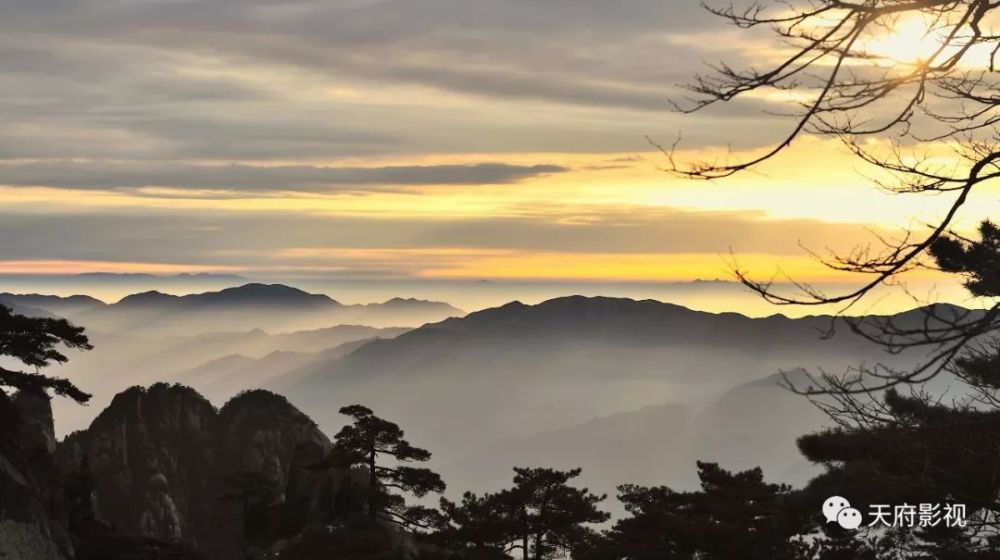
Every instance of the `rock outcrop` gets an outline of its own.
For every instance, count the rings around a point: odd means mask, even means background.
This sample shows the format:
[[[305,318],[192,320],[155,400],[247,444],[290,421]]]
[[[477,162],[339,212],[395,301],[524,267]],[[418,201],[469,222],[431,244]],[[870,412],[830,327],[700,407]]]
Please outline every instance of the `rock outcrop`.
[[[93,478],[98,512],[103,519],[127,535],[184,540],[195,543],[203,530],[196,522],[207,517],[201,497],[212,492],[211,480],[204,475],[212,470],[212,423],[216,414],[214,407],[190,388],[162,386],[149,390],[132,388],[116,396],[108,407],[96,418],[87,431],[72,434],[59,446],[59,462],[65,472],[76,472],[80,467],[84,456],[88,457]],[[167,527],[170,521],[170,508],[177,509],[176,527]]]
[[[313,469],[331,449],[331,443],[314,423],[282,397],[262,390],[243,393],[235,397],[218,411],[195,391],[184,386],[157,384],[147,389],[135,387],[118,395],[87,430],[70,435],[59,447],[59,463],[64,473],[76,472],[85,464],[92,474],[97,516],[126,535],[188,545],[216,560],[241,557],[247,494],[267,488],[271,494],[263,505],[286,513],[298,523],[313,521],[330,512],[332,479],[330,472]]]
[[[54,444],[51,409],[48,396],[20,393],[11,398],[0,391],[0,558],[7,560],[68,560],[74,558],[72,547],[60,517],[58,494],[54,490],[52,455]]]

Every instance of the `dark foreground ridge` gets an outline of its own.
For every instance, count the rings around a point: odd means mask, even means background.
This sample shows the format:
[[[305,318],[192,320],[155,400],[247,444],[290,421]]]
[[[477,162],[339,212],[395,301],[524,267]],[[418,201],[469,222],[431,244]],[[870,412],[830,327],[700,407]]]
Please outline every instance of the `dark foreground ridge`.
[[[0,534],[2,558],[41,560],[198,559],[226,560],[243,558],[248,541],[268,558],[310,558],[297,552],[308,541],[331,536],[317,528],[328,522],[338,490],[351,475],[347,470],[313,468],[329,455],[332,444],[313,422],[282,397],[262,390],[242,393],[218,409],[192,389],[177,385],[156,384],[148,388],[135,387],[119,394],[86,431],[76,432],[57,444],[54,438],[49,398],[21,393],[12,398],[0,395],[0,426],[15,426],[5,431],[0,446]],[[391,548],[388,530],[374,530],[371,546]],[[324,541],[323,550],[337,551]]]

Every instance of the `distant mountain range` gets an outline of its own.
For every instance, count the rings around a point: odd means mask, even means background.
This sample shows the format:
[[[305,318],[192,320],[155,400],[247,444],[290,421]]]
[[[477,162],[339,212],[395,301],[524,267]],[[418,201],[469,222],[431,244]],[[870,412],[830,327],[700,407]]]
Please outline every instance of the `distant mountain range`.
[[[214,400],[225,400],[244,390],[258,388],[273,383],[284,375],[312,364],[334,360],[355,350],[359,347],[380,337],[373,337],[364,339],[349,340],[338,345],[315,351],[303,351],[275,350],[260,358],[254,358],[241,354],[229,354],[188,369],[154,376],[154,380],[162,380],[187,385],[197,389],[202,394]],[[394,336],[393,329],[384,329],[377,332],[381,336]],[[342,333],[345,339],[350,338],[346,333]],[[280,337],[271,342],[280,342]]]
[[[326,295],[308,293],[298,289],[278,284],[271,285],[254,283],[218,291],[178,296],[152,291],[127,296],[112,306],[120,308],[146,308],[167,309],[172,311],[185,308],[197,310],[204,307],[253,306],[299,307],[305,309],[327,306],[339,306],[340,304]]]
[[[497,488],[509,479],[512,465],[542,465],[565,469],[580,467],[584,469],[581,482],[592,488],[612,494],[617,485],[627,482],[652,485],[668,483],[676,489],[693,488],[698,484],[696,465],[697,460],[717,462],[729,468],[739,470],[761,466],[769,480],[803,485],[822,469],[809,463],[799,453],[796,446],[797,437],[829,425],[829,419],[806,399],[790,392],[780,386],[781,376],[773,376],[738,386],[701,405],[665,404],[593,419],[568,428],[546,431],[521,438],[509,438],[488,445],[443,468],[459,488]],[[800,370],[788,375],[804,383],[804,373]]]
[[[537,305],[511,304],[420,327],[394,338],[370,342],[339,358],[313,363],[277,378],[267,387],[288,397],[328,431],[335,431],[343,421],[336,413],[339,406],[356,402],[365,404],[403,424],[415,444],[432,445],[450,475],[476,484],[509,478],[509,467],[526,462],[572,464],[600,473],[632,472],[631,479],[653,479],[652,467],[667,475],[656,479],[677,485],[693,482],[694,460],[703,457],[766,464],[775,477],[802,477],[794,437],[818,428],[823,418],[808,401],[775,385],[774,372],[803,368],[840,373],[863,362],[903,365],[914,358],[890,353],[845,329],[825,338],[833,318],[821,316],[792,319],[780,315],[757,319],[731,313],[705,313],[656,301],[575,297],[557,298]],[[900,321],[918,320],[919,312],[897,316]],[[618,475],[608,474],[598,482],[606,483]]]
[[[0,303],[12,307],[16,312],[30,316],[71,316],[104,306],[104,302],[90,296],[80,295],[64,297],[36,294],[20,294],[0,293]]]
[[[50,368],[49,373],[69,378],[95,395],[92,407],[81,407],[58,399],[54,401],[58,428],[62,433],[85,427],[93,417],[94,411],[107,404],[115,393],[127,387],[161,382],[189,384],[215,400],[226,400],[241,391],[260,387],[285,373],[310,364],[332,359],[356,349],[358,345],[380,338],[394,337],[408,330],[404,328],[378,328],[354,325],[341,325],[321,329],[272,334],[259,329],[178,336],[150,336],[140,328],[127,332],[90,332],[90,338],[95,350],[83,353],[72,352],[69,364]]]
[[[152,291],[130,295],[111,305],[87,296],[62,297],[0,293],[0,302],[34,315],[46,313],[66,317],[92,330],[119,332],[139,329],[146,333],[178,335],[258,327],[273,331],[322,328],[339,324],[361,324],[373,326],[413,326],[450,317],[464,315],[462,311],[445,303],[410,299],[394,298],[380,304],[345,305],[325,295],[308,293],[285,285],[252,283],[216,291],[181,296]]]
[[[331,298],[280,285],[251,285],[183,297],[148,291],[109,305],[92,299],[0,295],[0,301],[66,315],[90,329],[97,349],[51,371],[98,393],[93,408],[100,411],[121,388],[162,381],[188,384],[220,401],[243,389],[264,388],[284,395],[328,433],[335,433],[344,423],[339,407],[360,402],[401,425],[414,444],[432,449],[436,467],[462,488],[484,488],[507,481],[512,466],[581,466],[596,490],[611,492],[613,484],[626,481],[663,483],[683,487],[693,484],[695,459],[715,460],[732,467],[765,466],[769,478],[797,482],[813,474],[795,450],[795,437],[822,427],[826,419],[805,399],[776,386],[774,372],[823,369],[837,374],[861,363],[906,366],[914,357],[891,354],[845,328],[824,337],[834,319],[829,316],[752,318],[733,313],[712,314],[652,300],[569,296],[531,305],[516,302],[464,316],[447,304],[397,298],[378,305],[345,305]],[[57,424],[72,430],[92,420],[93,410],[56,402]],[[435,316],[415,329],[343,325],[377,325],[382,320]],[[917,326],[927,318],[916,310],[892,317],[898,322]],[[937,313],[964,313],[960,308],[939,307]],[[304,323],[327,327],[293,330]]]

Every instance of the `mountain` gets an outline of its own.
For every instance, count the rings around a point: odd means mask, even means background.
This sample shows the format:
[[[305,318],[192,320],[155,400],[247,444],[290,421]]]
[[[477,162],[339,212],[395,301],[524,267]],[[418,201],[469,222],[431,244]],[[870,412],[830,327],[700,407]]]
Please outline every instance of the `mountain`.
[[[58,466],[67,478],[84,471],[94,482],[92,506],[96,517],[126,535],[183,543],[198,548],[206,557],[221,560],[240,558],[240,523],[222,522],[239,515],[239,504],[223,500],[234,479],[247,473],[257,473],[280,491],[279,503],[295,508],[294,513],[307,519],[326,507],[320,497],[330,495],[333,480],[325,473],[304,468],[320,460],[330,448],[330,441],[307,417],[281,397],[264,391],[244,392],[218,409],[191,388],[175,385],[158,384],[147,388],[136,387],[119,394],[86,430],[72,434],[59,444],[56,457]]]
[[[798,437],[832,425],[832,420],[808,398],[787,390],[786,382],[798,387],[805,387],[813,383],[805,370],[797,369],[784,373],[774,374],[759,380],[731,389],[696,413],[690,426],[686,450],[687,458],[685,475],[694,475],[694,460],[717,462],[729,468],[740,470],[761,466],[770,479],[802,486],[822,470],[804,459],[797,448],[796,442]],[[693,485],[695,481],[693,477],[687,480]]]
[[[508,438],[483,447],[455,462],[440,468],[455,489],[476,488],[496,489],[509,481],[512,465],[542,465],[565,469],[583,468],[581,483],[599,492],[614,495],[616,486],[625,483],[656,485],[666,484],[677,490],[691,490],[698,486],[696,460],[717,462],[726,468],[741,470],[761,466],[767,478],[802,486],[821,470],[803,459],[796,446],[797,436],[817,431],[830,424],[829,419],[807,399],[788,391],[779,384],[783,380],[778,374],[733,388],[702,406],[673,404],[650,407],[594,419],[568,428],[546,431],[521,438]],[[800,370],[789,374],[795,383],[804,381],[804,373]]]
[[[322,329],[273,334],[257,329],[235,332],[219,332],[181,336],[158,336],[137,328],[125,333],[87,330],[95,350],[83,353],[72,353],[69,364],[52,367],[50,373],[72,379],[80,386],[95,394],[92,407],[82,407],[60,400],[54,402],[57,427],[61,434],[86,426],[100,409],[110,403],[111,397],[122,388],[139,384],[146,385],[158,382],[181,382],[190,384],[213,399],[227,399],[242,390],[258,387],[269,379],[310,363],[333,359],[337,347],[345,353],[356,348],[345,344],[382,338],[390,338],[406,332],[405,328],[377,328],[355,325],[342,325]],[[236,367],[240,361],[246,368]]]
[[[146,333],[174,336],[257,327],[273,331],[312,329],[339,324],[359,324],[384,327],[413,326],[454,316],[461,316],[463,312],[445,303],[397,298],[381,304],[345,305],[325,295],[313,294],[281,284],[259,284],[255,283],[216,291],[179,296],[153,291],[130,295],[113,304],[69,314],[69,318],[94,330],[113,331],[129,331],[139,329]]]
[[[142,364],[133,361],[122,364],[115,369],[142,369],[146,375],[161,376],[165,373],[196,367],[213,360],[230,355],[240,355],[256,360],[279,351],[288,352],[315,353],[337,347],[348,342],[363,340],[367,342],[375,339],[392,338],[406,332],[406,328],[376,328],[357,325],[340,325],[321,329],[272,334],[259,329],[239,332],[220,332],[191,336],[157,339],[138,359]],[[167,378],[156,380],[175,381]]]
[[[33,308],[37,310],[43,310],[50,315],[61,316],[69,316],[105,306],[104,302],[89,296],[79,295],[64,297],[36,294],[22,294],[0,293],[0,303],[15,308]]]
[[[0,390],[0,489],[0,558],[32,558],[61,560],[73,554],[69,535],[54,504],[61,496],[52,488],[55,477],[44,468],[51,458],[55,445],[51,411],[47,397],[20,392],[12,395]]]
[[[374,340],[370,338],[345,342],[334,347],[315,352],[290,351],[276,350],[263,357],[255,359],[241,354],[232,354],[221,357],[187,370],[169,374],[163,374],[156,376],[163,381],[180,383],[193,388],[212,400],[222,400],[230,398],[241,391],[258,389],[290,372],[300,369],[310,364],[320,363],[343,356]]]
[[[270,320],[284,322],[294,315],[331,314],[340,307],[339,303],[324,295],[315,295],[282,285],[247,284],[243,286],[211,292],[178,296],[155,291],[149,291],[127,296],[112,305],[82,313],[71,318],[94,329],[120,331],[142,326],[144,330],[154,329],[196,333],[228,329],[235,325],[264,326],[265,315],[271,315]]]
[[[179,302],[184,305],[195,308],[217,306],[224,306],[301,307],[305,309],[311,309],[319,307],[341,307],[338,302],[325,295],[319,294],[311,294],[301,290],[284,285],[276,284],[270,285],[255,283],[213,292],[209,292],[184,296],[179,298]]]
[[[10,302],[0,302],[0,305],[10,308],[13,314],[18,315],[35,318],[57,318],[57,315],[43,309],[33,307],[29,307]]]
[[[451,463],[473,451],[498,441],[577,426],[596,418],[667,405],[689,406],[711,402],[732,389],[783,370],[802,368],[841,372],[860,363],[904,364],[913,357],[892,355],[846,329],[825,337],[833,318],[822,316],[791,319],[778,315],[759,319],[730,313],[711,314],[650,300],[568,297],[531,305],[515,303],[420,327],[395,338],[371,342],[338,359],[310,365],[276,379],[268,388],[287,396],[328,431],[340,426],[335,410],[344,404],[361,403],[392,415],[420,445],[433,443],[440,460]],[[753,429],[756,418],[732,419]]]
[[[39,393],[18,392],[10,396],[0,391],[0,491],[0,557],[15,560],[124,560],[129,559],[160,560],[205,560],[194,549],[174,540],[154,538],[150,535],[123,534],[96,515],[92,480],[78,470],[64,471],[57,462],[57,448],[49,397]]]
[[[650,407],[593,419],[567,428],[543,431],[529,436],[502,439],[468,452],[454,462],[441,464],[440,469],[457,495],[467,489],[497,490],[509,484],[514,466],[542,466],[561,469],[583,468],[582,484],[598,492],[613,495],[616,486],[627,482],[660,484],[669,481],[680,489],[686,481],[694,476],[694,464],[689,462],[684,449],[693,418],[693,412],[683,405],[672,404]]]
[[[345,305],[323,294],[313,294],[286,285],[254,283],[220,290],[179,296],[152,290],[129,295],[110,305],[89,296],[60,297],[48,295],[1,293],[0,303],[32,316],[60,316],[84,326],[91,332],[98,331],[116,333],[140,332],[148,336],[185,336],[222,331],[247,330],[258,327],[273,332],[318,329],[335,325],[353,324],[386,328],[416,326],[450,317],[463,316],[464,312],[446,303],[396,297],[383,303]]]

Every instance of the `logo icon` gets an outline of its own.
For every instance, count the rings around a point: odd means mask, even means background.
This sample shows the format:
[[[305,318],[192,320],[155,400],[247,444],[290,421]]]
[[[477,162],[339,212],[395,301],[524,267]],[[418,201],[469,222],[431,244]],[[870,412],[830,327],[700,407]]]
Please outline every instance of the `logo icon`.
[[[837,515],[837,523],[843,528],[849,530],[855,530],[859,528],[862,522],[862,515],[860,511],[854,508],[847,507],[849,508],[842,509]]]
[[[822,511],[827,523],[837,522],[842,528],[849,530],[855,530],[859,528],[862,522],[862,515],[860,511],[851,507],[850,502],[845,498],[838,496],[832,496],[823,503]]]

